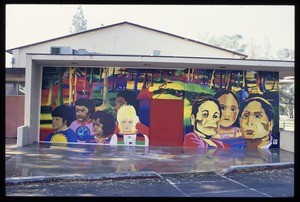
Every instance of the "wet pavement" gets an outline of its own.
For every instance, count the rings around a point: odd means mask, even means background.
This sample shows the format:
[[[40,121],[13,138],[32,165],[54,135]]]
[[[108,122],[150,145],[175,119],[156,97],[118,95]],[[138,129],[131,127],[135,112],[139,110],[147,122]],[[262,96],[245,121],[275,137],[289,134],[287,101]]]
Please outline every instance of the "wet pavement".
[[[36,143],[23,147],[16,147],[16,139],[6,138],[5,156],[6,160],[5,172],[6,180],[6,196],[98,196],[121,197],[127,196],[158,197],[294,197],[294,154],[280,149],[257,149],[253,150],[245,149],[187,149],[180,147],[136,147],[69,144]]]
[[[255,150],[235,149],[205,149],[201,150],[197,149],[185,149],[181,147],[143,147],[109,146],[95,145],[65,144],[35,143],[31,145],[23,147],[17,147],[13,140],[8,139],[6,143],[6,167],[5,172],[6,178],[11,180],[20,178],[24,179],[27,177],[52,177],[74,175],[81,176],[96,175],[135,174],[151,173],[164,174],[211,172],[222,174],[239,170],[246,170],[253,169],[262,170],[271,166],[280,167],[293,167],[294,159],[294,154],[280,149],[259,149]]]

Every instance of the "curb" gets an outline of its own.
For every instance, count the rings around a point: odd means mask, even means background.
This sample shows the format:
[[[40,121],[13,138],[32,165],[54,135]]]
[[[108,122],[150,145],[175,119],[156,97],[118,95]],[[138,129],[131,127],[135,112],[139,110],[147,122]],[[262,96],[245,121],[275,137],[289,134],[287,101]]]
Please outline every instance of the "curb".
[[[294,162],[288,162],[284,163],[278,163],[264,164],[246,165],[234,165],[227,168],[223,170],[216,174],[222,175],[225,175],[231,173],[249,172],[258,171],[262,171],[275,169],[294,168]]]
[[[161,175],[155,172],[151,171],[143,171],[139,172],[132,173],[128,172],[124,173],[102,174],[94,174],[86,175],[72,174],[68,175],[48,176],[42,176],[22,177],[18,177],[6,178],[5,181],[6,186],[21,184],[37,183],[52,182],[57,182],[62,181],[66,182],[71,181],[89,181],[110,180],[117,180],[132,179],[153,178],[163,178]]]

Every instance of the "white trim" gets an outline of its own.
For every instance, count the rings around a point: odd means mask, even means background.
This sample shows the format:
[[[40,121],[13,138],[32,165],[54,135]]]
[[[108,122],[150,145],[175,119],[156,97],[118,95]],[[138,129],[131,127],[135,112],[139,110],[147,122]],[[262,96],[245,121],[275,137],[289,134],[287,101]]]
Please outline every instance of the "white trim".
[[[132,56],[126,55],[60,55],[38,54],[28,54],[29,57],[39,65],[60,66],[69,66],[102,67],[119,67],[142,68],[185,68],[208,69],[242,70],[261,71],[266,71],[279,72],[279,77],[282,78],[286,76],[294,76],[294,61],[257,60],[214,58],[177,57],[165,56],[140,56],[136,55]]]

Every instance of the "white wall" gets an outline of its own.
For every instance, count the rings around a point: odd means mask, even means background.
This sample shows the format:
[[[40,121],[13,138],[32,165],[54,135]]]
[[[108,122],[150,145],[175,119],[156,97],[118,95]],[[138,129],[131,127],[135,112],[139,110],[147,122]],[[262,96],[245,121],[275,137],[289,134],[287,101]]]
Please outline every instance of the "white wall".
[[[294,132],[288,131],[282,131],[284,130],[280,131],[280,149],[288,151],[294,153],[294,147],[295,141],[294,136],[295,136]]]
[[[232,53],[198,43],[190,41],[153,31],[144,29],[137,27],[132,26],[126,29],[126,49],[128,54],[136,54],[141,53],[147,55],[152,55],[153,50],[161,50],[161,55],[170,56],[176,56],[197,57],[201,57],[234,58]]]
[[[24,123],[24,131],[26,131],[24,135],[18,135],[18,139],[20,136],[26,140],[18,141],[23,143],[24,144],[30,144],[39,140],[39,129],[40,111],[40,107],[42,79],[42,66],[38,65],[33,61],[32,61],[30,56],[28,57],[27,58],[27,64],[25,80],[26,89],[25,94],[25,100]]]
[[[79,34],[59,39],[30,46],[15,50],[13,52],[15,59],[15,63],[13,67],[25,67],[26,63],[26,53],[43,53],[50,54],[50,50],[51,46],[66,46],[75,49],[85,49],[90,52],[97,52],[105,54],[143,55],[152,55],[154,50],[160,50],[161,54],[159,55],[170,56],[206,57],[229,58],[236,58],[233,53],[208,46],[199,43],[193,42],[161,33],[128,24],[122,24],[120,25],[101,29],[89,32],[83,34]]]

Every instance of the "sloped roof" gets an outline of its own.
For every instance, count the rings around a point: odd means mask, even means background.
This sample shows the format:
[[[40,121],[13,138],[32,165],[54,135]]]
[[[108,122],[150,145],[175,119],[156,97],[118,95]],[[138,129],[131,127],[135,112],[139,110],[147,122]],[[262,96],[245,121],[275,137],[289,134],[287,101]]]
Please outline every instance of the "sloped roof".
[[[161,33],[167,35],[179,38],[185,40],[200,44],[207,46],[225,51],[239,55],[245,57],[245,58],[248,57],[247,55],[243,54],[233,51],[225,49],[208,44],[198,41],[184,37],[173,34],[166,32],[143,26],[129,22],[125,21],[123,22],[122,22],[106,26],[96,28],[85,31],[80,32],[67,35],[60,37],[55,38],[39,42],[18,47],[6,50],[8,53],[12,54],[12,51],[16,49],[19,49],[36,45],[44,43],[49,42],[56,40],[65,38],[77,35],[80,35],[98,30],[110,28],[115,26],[124,25],[126,24],[138,27],[145,29],[150,30]]]

